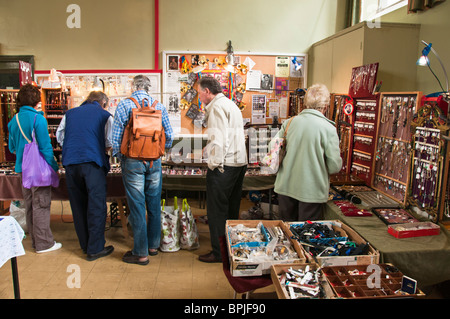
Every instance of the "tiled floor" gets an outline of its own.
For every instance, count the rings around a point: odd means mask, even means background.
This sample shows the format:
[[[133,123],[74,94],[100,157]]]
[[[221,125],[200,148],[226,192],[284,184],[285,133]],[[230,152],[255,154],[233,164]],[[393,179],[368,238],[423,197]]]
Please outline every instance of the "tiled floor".
[[[53,201],[51,226],[54,237],[64,246],[60,250],[43,254],[36,254],[32,248],[30,237],[23,240],[26,255],[17,258],[18,263],[21,298],[28,299],[91,299],[105,298],[160,299],[226,299],[234,297],[234,292],[223,272],[221,263],[208,264],[198,261],[198,256],[210,251],[208,224],[198,222],[200,248],[192,251],[181,250],[173,253],[160,253],[156,256],[151,256],[149,265],[143,266],[124,263],[121,259],[124,253],[132,248],[132,238],[124,239],[120,225],[105,230],[107,245],[111,244],[116,248],[110,256],[89,262],[79,247],[78,240],[74,230],[69,203]],[[14,299],[10,262],[6,262],[0,269],[0,299]],[[200,208],[196,199],[190,202],[194,215],[205,215],[205,210]],[[73,279],[74,267],[80,271],[80,287],[69,288],[75,284]],[[276,298],[273,286],[260,290],[267,296]],[[243,199],[241,210],[251,207],[251,203]]]

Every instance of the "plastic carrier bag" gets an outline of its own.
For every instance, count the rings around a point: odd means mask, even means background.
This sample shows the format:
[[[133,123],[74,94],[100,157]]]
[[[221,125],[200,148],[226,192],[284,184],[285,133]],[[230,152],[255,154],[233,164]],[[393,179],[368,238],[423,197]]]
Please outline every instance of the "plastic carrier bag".
[[[174,206],[165,206],[165,202],[164,198],[161,202],[161,235],[160,250],[164,252],[177,252],[180,248],[180,244],[179,237],[180,239],[179,228],[179,219],[178,215],[179,213],[179,209],[177,203],[177,199],[178,198],[174,197]]]
[[[200,245],[199,244],[198,232],[196,222],[189,205],[188,206],[187,199],[183,199],[181,212],[180,213],[180,245],[181,249],[191,250],[198,249]]]
[[[30,189],[33,187],[41,187],[52,186],[56,188],[59,186],[59,176],[47,162],[40,151],[35,136],[34,124],[33,123],[32,140],[28,139],[22,130],[19,120],[18,115],[16,115],[16,120],[21,132],[28,143],[24,146],[22,166],[22,183],[24,188]],[[36,121],[36,117],[35,115],[34,121]]]

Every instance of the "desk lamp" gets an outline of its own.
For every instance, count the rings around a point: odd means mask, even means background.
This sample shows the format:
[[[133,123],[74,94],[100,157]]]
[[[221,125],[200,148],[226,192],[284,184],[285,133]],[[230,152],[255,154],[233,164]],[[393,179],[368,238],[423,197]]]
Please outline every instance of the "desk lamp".
[[[422,51],[422,56],[417,60],[416,64],[422,66],[428,66],[430,70],[437,80],[443,92],[443,94],[442,94],[447,102],[449,101],[449,86],[447,73],[445,68],[439,56],[435,50],[432,46],[432,43],[429,43],[429,44],[422,40],[421,42],[425,45],[425,47]],[[428,55],[430,51],[435,55],[439,62],[443,70],[445,76],[446,82],[446,90],[442,87],[441,83],[431,68],[429,60]]]
[[[430,70],[439,83],[442,90],[441,94],[448,105],[447,116],[447,122],[450,115],[450,96],[448,78],[446,70],[439,56],[436,51],[432,46],[432,43],[429,44],[422,40],[421,42],[426,46],[422,51],[422,56],[417,60],[416,64],[422,66],[427,66]],[[440,81],[431,68],[429,60],[428,55],[430,51],[435,55],[439,62],[443,70],[445,76],[446,84],[446,90],[444,90]],[[442,136],[443,139],[450,141],[450,136]]]

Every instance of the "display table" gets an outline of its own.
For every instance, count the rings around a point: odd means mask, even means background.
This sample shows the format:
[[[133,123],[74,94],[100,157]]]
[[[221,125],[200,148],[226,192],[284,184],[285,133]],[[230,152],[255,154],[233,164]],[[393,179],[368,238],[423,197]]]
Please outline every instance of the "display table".
[[[123,207],[123,202],[126,198],[125,190],[122,180],[122,175],[118,173],[107,174],[107,201],[117,201],[124,236],[128,238],[127,219]],[[206,175],[195,176],[164,175],[162,189],[167,190],[206,191]],[[0,201],[9,200],[19,200],[23,199],[21,184],[21,178],[19,174],[14,174],[8,175],[4,174],[0,174]],[[276,175],[265,176],[252,175],[248,175],[244,177],[243,186],[243,190],[271,190],[275,182]],[[65,176],[63,173],[60,177],[60,184],[58,188],[52,188],[52,200],[69,200],[66,184]],[[269,195],[269,200],[272,198]]]
[[[123,235],[128,238],[127,219],[124,212],[123,201],[126,197],[121,174],[107,174],[107,201],[116,201],[118,204],[119,213],[122,225]],[[5,175],[7,174],[0,174],[0,201],[9,200],[22,200],[23,198],[21,183],[21,176],[18,174]],[[65,175],[63,173],[60,177],[60,183],[58,188],[52,188],[52,200],[69,200],[66,183]]]
[[[399,239],[394,237],[387,232],[387,225],[380,220],[375,214],[367,217],[348,217],[343,215],[338,207],[331,200],[326,205],[327,209],[324,215],[324,219],[331,220],[340,220],[352,228],[370,243],[376,249],[380,252],[380,263],[391,263],[400,269],[405,275],[417,280],[419,287],[426,287],[450,280],[450,233],[445,227],[441,226],[440,234],[431,236],[406,238]]]
[[[13,217],[9,216],[2,216],[0,219],[0,268],[9,260],[11,260],[12,273],[13,277],[14,294],[16,299],[20,299],[20,291],[18,273],[17,265],[17,261],[16,257],[20,256],[25,255],[25,251],[22,244],[22,241],[24,237],[24,232],[18,223]]]

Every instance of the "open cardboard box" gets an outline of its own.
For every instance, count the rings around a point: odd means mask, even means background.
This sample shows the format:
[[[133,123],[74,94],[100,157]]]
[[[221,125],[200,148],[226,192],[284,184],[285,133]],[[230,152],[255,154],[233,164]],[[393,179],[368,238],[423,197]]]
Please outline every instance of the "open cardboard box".
[[[344,256],[324,256],[314,257],[305,250],[304,254],[307,258],[309,262],[317,262],[321,266],[355,265],[360,265],[375,264],[379,263],[380,257],[379,251],[376,250],[369,242],[368,253],[364,255]],[[313,223],[320,223],[339,231],[347,236],[349,240],[354,242],[357,244],[367,243],[365,239],[360,236],[357,232],[347,225],[337,220],[325,220],[323,221],[313,221]],[[304,222],[287,222],[289,236],[294,236],[289,227],[292,225],[304,224]],[[301,246],[304,251],[304,247],[301,244]]]
[[[291,268],[295,270],[301,269],[304,270],[308,266],[313,270],[320,268],[318,264],[314,263],[295,263],[291,264],[279,264],[271,266],[271,278],[276,291],[277,295],[279,299],[291,299],[290,295],[285,285],[280,282],[280,275],[287,272]],[[326,278],[320,269],[321,275],[320,284],[324,293],[323,299],[331,299],[336,298],[336,296],[328,281],[327,282]]]
[[[307,260],[305,256],[304,251],[296,240],[291,239],[292,234],[285,223],[280,220],[227,220],[226,225],[226,231],[227,247],[230,264],[230,270],[232,275],[237,277],[244,276],[258,276],[270,274],[272,265],[276,264],[295,263],[305,263]],[[261,223],[266,227],[279,227],[284,233],[289,240],[293,249],[294,249],[297,254],[298,258],[283,260],[269,260],[261,262],[235,260],[230,242],[229,233],[228,231],[229,227],[234,227],[238,225],[243,225],[247,227],[256,228]]]

